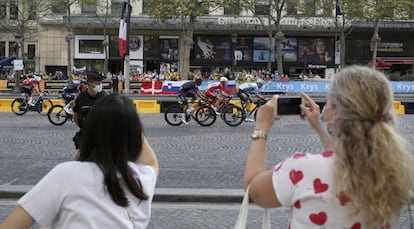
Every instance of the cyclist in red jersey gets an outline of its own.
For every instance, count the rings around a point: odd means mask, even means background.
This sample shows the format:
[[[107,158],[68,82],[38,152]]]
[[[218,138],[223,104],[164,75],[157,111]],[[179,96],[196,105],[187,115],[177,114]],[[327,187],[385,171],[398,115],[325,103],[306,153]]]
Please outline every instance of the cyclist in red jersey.
[[[39,76],[35,76],[35,77],[23,80],[23,89],[28,89],[25,91],[30,92],[30,97],[28,103],[30,106],[34,106],[35,104],[33,97],[40,92],[40,85],[41,77]]]
[[[219,95],[227,97],[232,97],[226,93],[225,94],[225,89],[227,85],[228,81],[229,80],[225,77],[221,77],[220,80],[220,82],[216,83],[213,84],[208,87],[205,92],[205,95],[212,100],[213,100],[213,108],[217,108],[219,104],[220,100],[218,99],[218,95],[216,94],[216,90],[219,94]]]

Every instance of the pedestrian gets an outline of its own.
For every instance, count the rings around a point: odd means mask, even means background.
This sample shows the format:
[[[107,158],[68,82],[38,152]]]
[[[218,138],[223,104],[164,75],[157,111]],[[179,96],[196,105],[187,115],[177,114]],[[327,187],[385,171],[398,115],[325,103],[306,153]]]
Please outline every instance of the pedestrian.
[[[115,74],[111,74],[112,85],[113,89],[113,93],[118,93],[118,81],[119,83],[118,76]]]
[[[257,115],[256,128],[252,135],[253,139],[247,160],[243,181],[244,188],[249,187],[249,197],[261,207],[268,208],[284,206],[290,209],[289,228],[374,228],[393,228],[404,205],[411,203],[410,191],[413,187],[414,168],[412,155],[404,139],[397,131],[396,118],[393,112],[393,93],[388,80],[383,73],[366,67],[351,66],[341,70],[334,78],[327,96],[324,118],[333,125],[332,137],[322,129],[319,106],[306,94],[301,94],[307,103],[301,105],[301,109],[311,126],[318,134],[326,150],[319,154],[297,152],[271,169],[266,171],[266,137],[274,121],[281,117],[274,116],[274,109],[278,98],[276,94],[272,100],[260,108]]]
[[[79,143],[82,133],[82,128],[85,120],[90,109],[98,99],[106,95],[106,92],[102,91],[102,75],[96,72],[87,72],[87,80],[88,90],[80,92],[78,96],[75,101],[73,108],[73,119],[76,125],[80,128],[73,138],[74,143],[76,149],[79,149],[80,141]]]
[[[80,154],[76,161],[65,162],[56,166],[19,200],[16,208],[0,226],[0,229],[21,228],[28,229],[36,222],[41,225],[53,228],[83,229],[120,228],[146,228],[149,222],[151,214],[151,204],[153,197],[159,169],[157,158],[143,133],[143,126],[132,101],[128,98],[117,94],[113,94],[100,99],[92,108],[85,123],[80,150]]]

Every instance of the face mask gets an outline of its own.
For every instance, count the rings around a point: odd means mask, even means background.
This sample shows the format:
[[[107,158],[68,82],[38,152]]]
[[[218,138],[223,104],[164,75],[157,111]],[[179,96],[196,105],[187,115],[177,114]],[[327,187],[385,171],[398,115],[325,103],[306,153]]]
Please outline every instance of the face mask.
[[[102,90],[102,84],[98,84],[100,85],[96,85],[93,89],[94,92],[97,93],[101,92]]]

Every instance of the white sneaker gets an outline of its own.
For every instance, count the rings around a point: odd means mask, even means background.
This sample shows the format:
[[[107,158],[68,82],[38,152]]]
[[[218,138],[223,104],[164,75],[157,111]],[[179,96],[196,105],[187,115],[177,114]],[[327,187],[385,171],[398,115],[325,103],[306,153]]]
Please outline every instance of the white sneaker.
[[[31,101],[30,102],[29,100],[28,105],[33,106],[35,106],[35,101],[33,100]]]
[[[245,121],[248,122],[254,122],[255,120],[251,118],[246,118]]]
[[[182,117],[181,118],[182,123],[187,124],[189,123],[186,121],[186,119],[185,115]]]
[[[73,114],[73,110],[71,108],[69,104],[67,105],[62,109],[64,109],[66,113],[71,114]]]

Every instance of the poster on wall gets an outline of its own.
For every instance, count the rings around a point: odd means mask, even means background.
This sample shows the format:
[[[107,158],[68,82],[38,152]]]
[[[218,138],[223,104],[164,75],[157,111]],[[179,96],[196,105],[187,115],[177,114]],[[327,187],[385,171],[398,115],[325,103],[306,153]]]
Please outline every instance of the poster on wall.
[[[269,58],[269,53],[270,53],[269,49],[270,45],[269,38],[267,37],[254,37],[253,42],[253,61],[256,62],[268,62]],[[276,51],[272,51],[271,56],[271,62],[275,62],[276,58]],[[273,46],[275,45],[273,44],[272,44]]]
[[[129,39],[130,39],[129,41],[130,59],[143,59],[143,36],[131,35]]]
[[[288,62],[296,62],[297,60],[297,39],[295,38],[287,38],[282,41],[282,49],[283,61]]]
[[[251,37],[245,37],[241,36],[243,37],[237,37],[237,41],[235,49],[235,58],[237,61],[244,62],[251,62],[253,59],[253,47],[252,42],[253,44],[253,38]]]
[[[334,58],[333,53],[333,44],[334,40],[331,38],[306,38],[302,39],[299,39],[298,46],[298,57],[299,61],[303,61],[309,64],[326,64],[333,63]]]
[[[223,63],[227,63],[231,62],[232,58],[231,49],[231,36],[226,37],[220,36],[194,36],[194,46],[192,54],[193,60],[197,62],[208,62]]]
[[[177,36],[160,36],[159,40],[160,46],[160,57],[161,61],[177,61],[179,58],[179,51],[178,46],[179,41]]]

